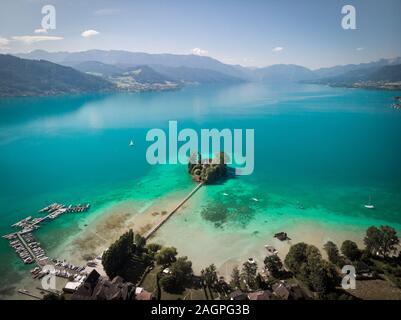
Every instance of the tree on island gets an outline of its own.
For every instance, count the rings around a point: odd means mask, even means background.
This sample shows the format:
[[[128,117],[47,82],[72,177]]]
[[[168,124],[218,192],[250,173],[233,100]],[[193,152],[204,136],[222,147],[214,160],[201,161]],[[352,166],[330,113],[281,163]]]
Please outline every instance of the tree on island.
[[[134,234],[131,228],[127,233],[123,234],[119,239],[110,246],[108,250],[103,253],[102,259],[102,263],[105,271],[111,280],[116,276],[121,274],[122,271],[132,256],[135,251]]]
[[[172,293],[180,293],[185,290],[186,287],[191,284],[192,276],[193,278],[192,262],[190,261],[185,257],[179,257],[175,262],[171,264],[170,269],[170,273],[166,275],[163,275],[160,281],[161,285],[165,291]]]
[[[157,264],[160,265],[164,266],[168,266],[175,262],[177,259],[176,260],[177,253],[177,249],[173,247],[165,247],[160,250],[160,251],[156,253],[155,258]]]
[[[380,255],[386,258],[392,253],[395,253],[396,247],[399,243],[399,239],[398,239],[396,230],[389,226],[382,226],[379,228],[372,226],[367,229],[366,236],[364,239],[366,250],[375,255]]]
[[[275,278],[279,278],[281,271],[283,267],[283,264],[280,258],[276,255],[270,255],[265,258],[264,261],[265,270],[269,272],[271,276]]]
[[[345,240],[342,244],[341,246],[341,250],[342,254],[352,261],[354,261],[358,260],[361,256],[361,252],[358,247],[356,243],[350,240]]]
[[[207,183],[212,183],[221,178],[226,176],[227,172],[227,168],[228,156],[223,152],[219,152],[221,153],[216,154],[214,158],[210,159],[202,159],[200,154],[193,153],[189,159],[188,166],[188,171],[193,177],[196,180]]]
[[[188,165],[188,173],[192,175],[195,173],[193,173],[195,166],[202,164],[202,159],[200,153],[198,153],[194,152],[194,154],[193,152],[189,158]]]

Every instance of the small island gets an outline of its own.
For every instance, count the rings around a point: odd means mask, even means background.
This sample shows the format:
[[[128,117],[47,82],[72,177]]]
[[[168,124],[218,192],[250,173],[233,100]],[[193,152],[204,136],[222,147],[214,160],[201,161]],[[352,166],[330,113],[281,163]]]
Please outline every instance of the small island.
[[[188,172],[192,177],[194,181],[201,182],[208,184],[214,183],[219,180],[228,177],[228,166],[227,168],[228,156],[224,152],[220,152],[214,156],[216,157],[203,159],[199,153],[193,153],[189,159],[188,166]]]

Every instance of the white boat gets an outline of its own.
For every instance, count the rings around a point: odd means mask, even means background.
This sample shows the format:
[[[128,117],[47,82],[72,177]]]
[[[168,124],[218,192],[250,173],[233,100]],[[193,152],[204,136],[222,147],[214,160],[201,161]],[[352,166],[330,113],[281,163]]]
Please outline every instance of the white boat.
[[[226,193],[223,193],[224,196],[228,196],[230,194]]]
[[[129,144],[129,146],[134,146],[134,143],[132,139]]]
[[[256,198],[252,198],[253,201],[258,202],[260,200]]]
[[[371,205],[371,196],[369,196],[369,203],[364,205],[365,208],[370,209],[375,209],[375,207],[372,203]]]
[[[269,245],[265,245],[266,250],[267,250],[269,255],[274,255],[278,254],[278,250],[276,250],[273,246]]]

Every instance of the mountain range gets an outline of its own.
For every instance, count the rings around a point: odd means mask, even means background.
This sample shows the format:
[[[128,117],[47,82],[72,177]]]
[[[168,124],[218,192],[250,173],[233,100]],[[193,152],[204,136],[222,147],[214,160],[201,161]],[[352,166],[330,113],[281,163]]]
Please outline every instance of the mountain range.
[[[352,64],[312,70],[298,65],[288,64],[279,64],[261,68],[250,68],[237,65],[225,64],[211,57],[192,55],[158,54],[141,53],[116,50],[91,50],[79,52],[49,52],[42,50],[36,50],[29,53],[15,54],[20,60],[12,60],[11,55],[0,55],[0,95],[18,95],[55,94],[63,92],[83,92],[105,90],[124,90],[128,91],[165,90],[177,89],[185,85],[195,84],[235,83],[252,81],[265,82],[304,82],[337,86],[378,88],[387,89],[401,89],[401,76],[400,72],[401,58],[389,59],[383,59],[370,63]],[[41,74],[30,75],[40,66],[52,74],[54,81],[40,80]],[[31,87],[24,91],[24,84],[31,81]],[[8,59],[13,62],[8,66]],[[73,77],[78,79],[74,84]],[[53,86],[46,88],[46,84]],[[391,82],[390,86],[386,85]]]
[[[98,92],[114,90],[114,85],[106,80],[80,72],[70,67],[62,66],[48,61],[40,60],[31,60],[23,59],[9,55],[0,55],[0,96],[25,96],[48,95],[53,95],[71,93]]]

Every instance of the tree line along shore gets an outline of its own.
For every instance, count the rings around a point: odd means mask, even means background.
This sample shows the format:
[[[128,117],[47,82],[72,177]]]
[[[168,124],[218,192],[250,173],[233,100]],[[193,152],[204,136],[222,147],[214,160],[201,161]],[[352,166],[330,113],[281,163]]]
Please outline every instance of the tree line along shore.
[[[388,226],[372,227],[367,229],[364,239],[365,248],[359,248],[355,242],[348,240],[344,241],[339,248],[335,243],[328,241],[322,248],[327,259],[323,258],[321,251],[315,246],[301,242],[293,245],[283,261],[274,253],[267,253],[264,261],[256,261],[251,257],[241,265],[233,268],[230,280],[220,276],[214,264],[207,266],[198,274],[194,274],[191,261],[185,256],[179,256],[176,248],[162,246],[156,243],[148,243],[144,237],[130,230],[124,234],[103,253],[101,260],[106,276],[101,276],[94,270],[95,275],[90,274],[85,282],[73,292],[68,292],[58,295],[51,293],[45,295],[44,299],[103,300],[112,299],[135,300],[169,300],[182,299],[205,300],[327,300],[347,300],[371,298],[382,299],[401,299],[401,256],[399,248],[399,239],[394,228]],[[356,290],[342,288],[341,281],[345,275],[341,270],[345,265],[354,267],[356,272]],[[374,297],[375,291],[382,296]]]

